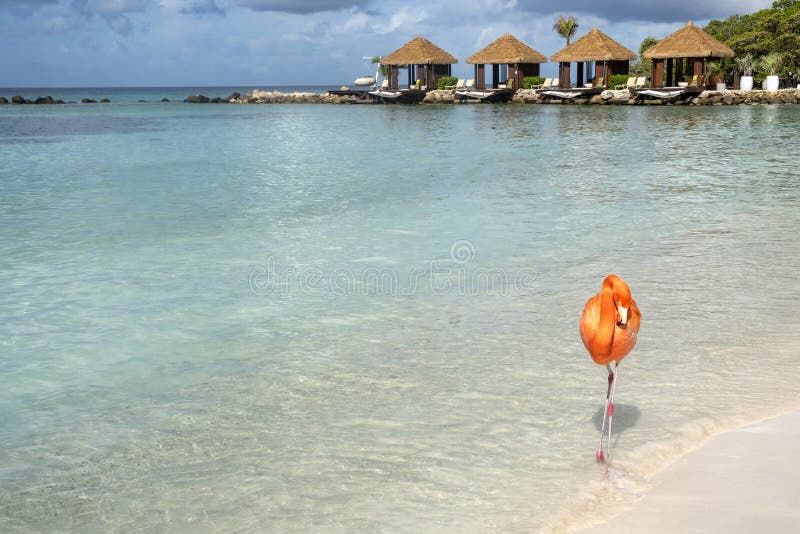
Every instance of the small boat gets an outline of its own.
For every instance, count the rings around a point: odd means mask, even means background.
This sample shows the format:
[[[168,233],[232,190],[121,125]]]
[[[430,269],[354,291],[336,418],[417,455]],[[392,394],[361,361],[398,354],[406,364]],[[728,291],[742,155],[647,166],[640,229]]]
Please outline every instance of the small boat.
[[[354,80],[353,84],[357,86],[370,86],[376,84],[376,78],[373,76],[363,76]]]

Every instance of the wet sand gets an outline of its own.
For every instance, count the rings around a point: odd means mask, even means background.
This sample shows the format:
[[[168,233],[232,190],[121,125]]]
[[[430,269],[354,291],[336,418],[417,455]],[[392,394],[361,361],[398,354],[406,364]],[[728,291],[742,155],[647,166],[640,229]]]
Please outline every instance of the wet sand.
[[[585,534],[635,533],[796,533],[800,527],[800,410],[720,434],[698,449],[683,456],[652,480],[652,489],[631,508],[604,524],[580,531]]]

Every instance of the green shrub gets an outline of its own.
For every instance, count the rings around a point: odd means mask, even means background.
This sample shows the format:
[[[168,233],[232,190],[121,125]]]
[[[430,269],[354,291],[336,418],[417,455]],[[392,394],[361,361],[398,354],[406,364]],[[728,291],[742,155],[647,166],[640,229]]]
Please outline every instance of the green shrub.
[[[456,77],[446,76],[438,79],[437,86],[438,90],[442,90],[449,86],[453,86],[457,84],[458,78]]]
[[[524,77],[522,81],[522,87],[525,89],[529,89],[533,86],[537,86],[542,84],[544,82],[545,78],[538,76],[531,77]]]
[[[607,83],[607,85],[610,89],[614,89],[618,85],[622,85],[626,84],[629,77],[629,74],[615,74],[610,77],[610,79]]]

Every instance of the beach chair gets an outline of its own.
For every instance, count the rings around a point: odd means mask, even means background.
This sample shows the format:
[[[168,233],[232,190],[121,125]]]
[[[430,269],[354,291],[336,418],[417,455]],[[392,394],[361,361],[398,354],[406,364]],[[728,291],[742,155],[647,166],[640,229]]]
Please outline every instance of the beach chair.
[[[460,78],[458,78],[457,82],[455,85],[447,86],[446,89],[456,90],[460,90],[464,88],[465,86],[465,80]]]
[[[698,87],[698,76],[696,73],[691,79],[691,80],[688,85],[690,87]]]
[[[616,90],[627,89],[636,87],[636,82],[637,78],[632,76],[628,78],[626,83],[624,84],[618,84],[613,88]]]
[[[603,87],[605,87],[605,82],[604,77],[597,77],[596,81],[594,86],[598,88]]]
[[[474,88],[474,79],[468,79],[465,84],[463,89],[466,90],[470,90]]]
[[[543,88],[544,84],[548,84],[549,86],[550,78],[545,78],[541,84],[531,84],[529,88],[533,90],[537,90]]]
[[[635,87],[633,88],[644,88],[647,84],[647,78],[646,76],[636,77]]]
[[[558,78],[547,78],[539,88],[539,90],[547,90],[555,88],[557,88],[558,84]]]
[[[383,80],[380,86],[380,90],[384,90],[389,89],[389,80],[388,78]]]

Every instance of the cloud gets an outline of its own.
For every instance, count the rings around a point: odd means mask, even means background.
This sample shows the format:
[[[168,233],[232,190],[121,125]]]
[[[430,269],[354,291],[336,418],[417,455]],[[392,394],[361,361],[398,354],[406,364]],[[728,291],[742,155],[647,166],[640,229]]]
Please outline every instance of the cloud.
[[[225,16],[225,11],[213,0],[198,0],[192,2],[187,6],[180,9],[180,13],[195,15],[216,15]]]
[[[335,11],[355,7],[359,7],[369,3],[369,0],[304,0],[300,1],[294,0],[232,0],[231,4],[249,8],[256,11],[274,11],[295,14],[307,14],[328,11]]]
[[[685,22],[689,20],[705,20],[715,18],[726,18],[732,14],[749,12],[771,6],[773,0],[717,0],[713,2],[704,2],[696,0],[674,0],[667,2],[643,2],[639,0],[622,0],[611,2],[598,2],[594,0],[561,0],[554,11],[553,3],[548,0],[519,0],[516,5],[522,10],[542,14],[558,13],[567,16],[571,15],[590,14],[611,21]]]
[[[0,11],[7,11],[14,15],[21,16],[28,16],[43,6],[58,4],[58,0],[0,0]]]
[[[398,29],[403,27],[414,28],[420,23],[428,18],[428,14],[426,10],[422,8],[412,8],[404,7],[390,16],[388,21],[384,24],[375,24],[372,29],[377,33],[382,34],[391,33]]]
[[[134,27],[130,15],[134,13],[142,13],[148,10],[148,8],[157,6],[154,0],[71,0],[71,6],[78,12],[87,18],[99,17],[104,20],[115,33],[119,35],[128,35],[132,33]]]

